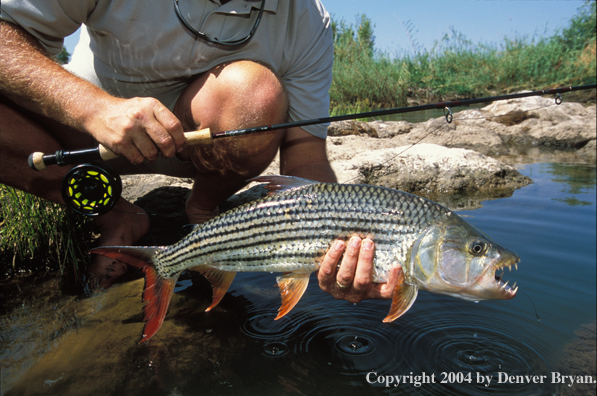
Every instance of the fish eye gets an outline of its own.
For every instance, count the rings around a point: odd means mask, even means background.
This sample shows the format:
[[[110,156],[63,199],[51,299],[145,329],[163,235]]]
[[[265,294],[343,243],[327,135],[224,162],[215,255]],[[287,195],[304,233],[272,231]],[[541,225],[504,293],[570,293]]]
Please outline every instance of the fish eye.
[[[478,240],[473,240],[470,244],[469,249],[472,254],[477,256],[481,255],[486,252],[487,245],[485,242]]]

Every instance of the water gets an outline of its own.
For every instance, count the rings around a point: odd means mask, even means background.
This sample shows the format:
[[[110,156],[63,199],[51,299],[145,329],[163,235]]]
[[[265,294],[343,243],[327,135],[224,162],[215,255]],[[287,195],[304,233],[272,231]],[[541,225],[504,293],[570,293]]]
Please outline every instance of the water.
[[[422,291],[409,313],[389,325],[381,322],[389,310],[389,301],[366,301],[356,305],[334,299],[320,290],[314,278],[300,303],[286,317],[274,322],[279,303],[274,274],[239,274],[219,306],[210,313],[204,313],[210,294],[208,285],[198,277],[181,280],[162,329],[149,343],[137,345],[142,330],[140,297],[143,281],[116,286],[75,312],[79,321],[70,333],[52,337],[50,332],[33,340],[46,349],[21,369],[3,370],[3,391],[8,395],[36,394],[137,395],[312,395],[326,394],[519,395],[589,394],[582,384],[567,387],[552,383],[552,371],[563,375],[596,374],[587,362],[595,359],[596,281],[596,187],[594,166],[540,163],[526,166],[520,172],[532,178],[535,183],[515,192],[513,197],[485,202],[480,210],[458,212],[498,242],[517,252],[521,258],[518,271],[506,272],[503,278],[519,284],[521,293],[514,300],[473,303]],[[3,357],[23,351],[18,342],[3,345]],[[23,330],[7,328],[3,318],[3,338]]]

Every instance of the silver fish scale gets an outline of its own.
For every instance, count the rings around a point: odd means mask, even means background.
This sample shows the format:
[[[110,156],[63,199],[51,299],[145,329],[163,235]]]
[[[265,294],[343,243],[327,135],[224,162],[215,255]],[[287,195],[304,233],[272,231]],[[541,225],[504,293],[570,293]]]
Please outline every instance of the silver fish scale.
[[[389,269],[396,262],[405,263],[408,250],[421,231],[451,212],[442,206],[419,197],[387,188],[364,185],[348,185],[319,183],[291,189],[238,207],[211,220],[179,242],[157,253],[156,267],[161,276],[168,278],[183,270],[201,265],[225,271],[304,272],[317,271],[323,256],[335,238],[348,238],[353,235],[371,236],[376,244],[374,282],[386,281]]]

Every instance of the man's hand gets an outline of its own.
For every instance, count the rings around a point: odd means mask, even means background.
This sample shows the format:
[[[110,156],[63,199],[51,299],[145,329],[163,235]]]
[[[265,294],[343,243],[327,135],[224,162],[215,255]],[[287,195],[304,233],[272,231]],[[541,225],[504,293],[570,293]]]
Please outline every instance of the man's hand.
[[[151,98],[143,98],[121,99],[111,97],[106,105],[85,123],[85,128],[101,143],[116,153],[125,157],[133,163],[138,164],[146,160],[153,161],[157,159],[160,152],[164,158],[170,158],[183,149],[185,144],[184,133],[180,121],[162,104],[158,100]]]
[[[141,163],[144,159],[151,160],[157,159],[159,153],[168,158],[173,156],[184,147],[185,141],[181,123],[165,106],[155,99],[149,98],[122,99],[114,97],[92,84],[70,73],[51,59],[36,39],[18,26],[2,21],[0,25],[0,40],[2,47],[0,54],[0,88],[3,94],[16,103],[34,112],[48,117],[77,130],[88,133],[103,145],[134,163]],[[73,142],[60,142],[66,145]]]
[[[373,267],[374,245],[372,240],[368,238],[362,239],[354,235],[348,242],[348,246],[343,240],[336,240],[324,258],[318,273],[318,278],[321,289],[338,299],[343,299],[355,303],[359,302],[365,299],[378,298],[386,299],[391,298],[401,270],[401,265],[396,265],[391,271],[386,284],[375,284],[371,283]],[[343,252],[342,264],[336,269]]]

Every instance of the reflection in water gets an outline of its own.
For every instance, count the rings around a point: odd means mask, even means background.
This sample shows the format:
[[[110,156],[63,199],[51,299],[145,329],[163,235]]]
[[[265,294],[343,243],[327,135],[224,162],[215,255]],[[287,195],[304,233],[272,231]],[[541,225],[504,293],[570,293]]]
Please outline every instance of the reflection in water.
[[[566,188],[560,190],[570,196],[563,198],[554,198],[554,200],[565,203],[570,206],[590,206],[594,204],[590,201],[579,199],[575,196],[590,193],[595,194],[596,186],[596,167],[589,165],[576,165],[572,166],[567,164],[553,163],[549,165],[549,173],[555,177],[551,179]]]
[[[594,332],[573,334],[584,324],[595,322],[595,171],[540,164],[523,169],[536,183],[516,192],[512,198],[488,202],[479,210],[465,213],[470,221],[501,243],[522,254],[519,271],[509,274],[534,301],[541,323],[528,299],[474,303],[422,291],[414,307],[394,324],[381,323],[389,308],[389,301],[371,300],[356,305],[334,299],[320,290],[314,281],[291,314],[274,321],[280,302],[274,274],[238,274],[229,292],[213,311],[205,313],[211,297],[210,285],[199,276],[189,276],[179,282],[161,332],[147,343],[138,344],[143,326],[141,298],[143,280],[121,284],[92,299],[48,299],[38,305],[25,305],[2,317],[2,391],[7,395],[45,394],[52,395],[252,395],[377,394],[470,395],[547,395],[557,392],[577,393],[585,388],[558,389],[557,384],[497,383],[501,373],[513,376],[550,375],[552,371],[578,375],[595,374],[594,367],[584,364],[594,351]],[[407,382],[387,389],[382,381],[366,381],[381,376],[403,376]],[[434,376],[436,383],[416,385],[410,379],[420,375]],[[563,205],[567,198],[591,203],[578,206]],[[575,355],[582,343],[582,356]]]
[[[16,380],[24,374],[48,351],[59,346],[67,335],[78,329],[98,311],[102,308],[104,296],[100,294],[81,300],[71,296],[60,297],[59,292],[60,288],[58,279],[52,279],[32,289],[26,286],[23,291],[20,304],[16,305],[6,314],[0,317],[0,341],[1,393],[10,389]],[[47,379],[42,383],[46,386],[51,386],[63,378],[59,373],[59,378]]]
[[[558,163],[550,163],[548,173],[554,176],[551,180],[566,187],[562,192],[565,192],[569,194],[583,194],[593,192],[596,190],[597,171],[595,165],[574,165]]]

